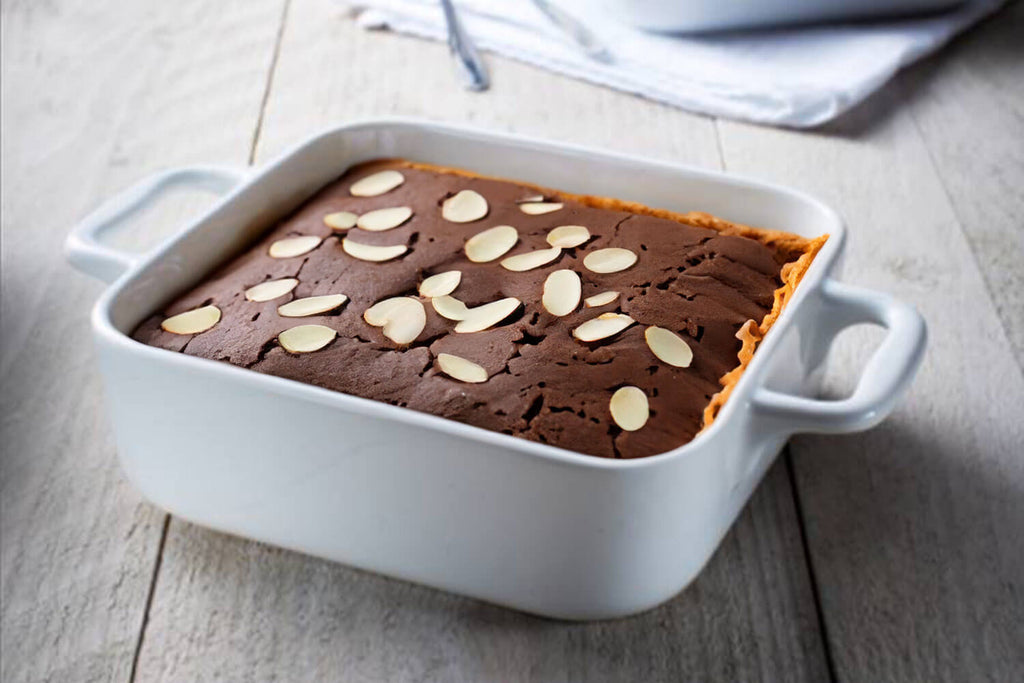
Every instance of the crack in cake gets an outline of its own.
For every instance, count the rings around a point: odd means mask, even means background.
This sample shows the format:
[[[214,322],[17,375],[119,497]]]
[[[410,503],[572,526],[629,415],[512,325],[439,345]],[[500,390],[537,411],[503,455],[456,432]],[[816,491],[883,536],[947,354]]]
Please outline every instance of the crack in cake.
[[[678,214],[609,198],[581,196],[404,160],[377,160],[350,169],[273,227],[260,241],[140,325],[132,336],[143,343],[433,414],[483,428],[597,456],[631,458],[655,455],[687,443],[712,421],[824,240],[740,226],[702,213]]]

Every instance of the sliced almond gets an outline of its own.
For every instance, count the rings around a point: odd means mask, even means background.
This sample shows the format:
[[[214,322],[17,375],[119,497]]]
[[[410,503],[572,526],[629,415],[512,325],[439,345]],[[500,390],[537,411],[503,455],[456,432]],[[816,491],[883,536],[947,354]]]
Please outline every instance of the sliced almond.
[[[217,324],[221,318],[221,312],[219,308],[213,305],[208,305],[178,314],[165,319],[161,324],[162,329],[170,333],[184,335],[191,335],[207,331]]]
[[[593,272],[602,274],[618,272],[627,269],[636,263],[638,257],[635,253],[627,249],[613,247],[597,250],[587,254],[584,260],[584,265]]]
[[[354,183],[350,188],[350,194],[354,196],[366,197],[377,196],[385,193],[401,185],[404,181],[404,176],[399,172],[395,170],[386,170],[365,177]]]
[[[581,245],[591,238],[590,232],[585,226],[575,225],[567,225],[554,228],[548,233],[546,238],[548,243],[555,247],[568,248],[573,248]]]
[[[337,333],[334,329],[321,325],[300,325],[281,332],[278,337],[278,341],[285,350],[292,353],[304,353],[313,352],[321,349],[335,339]]]
[[[556,316],[565,316],[574,311],[579,304],[581,293],[581,280],[578,274],[572,270],[564,269],[552,272],[546,279],[543,287],[542,304],[549,313]]]
[[[465,245],[465,252],[469,260],[478,263],[493,261],[508,252],[518,241],[518,231],[512,226],[502,225],[485,230],[468,239]]]
[[[261,283],[247,289],[244,294],[246,299],[253,302],[265,302],[279,297],[289,293],[298,285],[299,281],[294,278],[284,278],[282,279],[274,280]]]
[[[308,297],[294,300],[278,307],[277,312],[281,317],[305,317],[327,313],[343,305],[349,298],[344,294],[333,294]]]
[[[645,329],[645,337],[647,344],[656,357],[670,365],[683,368],[689,367],[693,358],[692,350],[686,341],[671,331],[660,327],[652,326]]]
[[[358,217],[355,213],[348,211],[340,211],[325,215],[323,218],[323,223],[334,230],[341,231],[350,229],[356,225]]]
[[[421,302],[411,297],[395,297],[379,302],[365,311],[363,316],[367,323],[377,327],[382,327],[383,334],[397,344],[408,344],[415,340],[424,329],[426,322],[425,310]]]
[[[431,298],[431,303],[436,312],[443,317],[450,320],[460,321],[465,319],[469,313],[468,307],[461,301],[448,295]]]
[[[519,204],[520,210],[524,213],[531,215],[538,215],[550,213],[559,210],[563,208],[563,204],[555,202],[526,202]]]
[[[615,291],[608,291],[599,293],[586,298],[583,303],[588,307],[600,307],[611,303],[619,297],[619,292]]]
[[[574,329],[572,335],[583,342],[591,342],[610,337],[624,330],[636,321],[629,316],[615,313],[606,313],[583,323]]]
[[[356,222],[357,227],[364,230],[378,232],[392,229],[404,223],[412,217],[414,211],[409,207],[392,207],[373,210],[359,216]]]
[[[436,274],[423,280],[418,289],[420,295],[427,298],[437,297],[447,295],[454,291],[461,281],[461,271],[453,270]]]
[[[379,327],[383,326],[391,317],[393,313],[403,305],[408,305],[404,302],[410,297],[393,297],[381,301],[373,305],[364,311],[363,316],[364,320],[372,326]]]
[[[543,202],[545,198],[543,195],[535,194],[515,201],[517,204],[528,203],[534,203]]]
[[[471,333],[485,330],[502,321],[518,308],[521,303],[518,298],[510,297],[469,309],[466,317],[455,326],[455,333]]]
[[[322,241],[322,238],[312,235],[304,235],[302,236],[290,237],[275,241],[270,246],[268,252],[270,257],[279,259],[296,257],[307,253],[318,247]]]
[[[501,266],[508,270],[516,272],[522,272],[543,266],[557,259],[561,252],[561,247],[550,247],[552,248],[538,250],[505,258],[501,262]]]
[[[397,344],[403,345],[411,343],[418,337],[425,327],[426,323],[426,314],[422,303],[415,299],[405,298],[410,303],[401,305],[393,311],[389,319],[382,327],[383,334]]]
[[[404,245],[382,246],[372,245],[356,242],[347,237],[342,240],[343,250],[349,255],[360,260],[374,262],[382,262],[395,258],[404,254],[409,248]]]
[[[463,190],[445,200],[442,205],[442,217],[446,220],[457,223],[466,223],[478,220],[487,215],[489,206],[485,198],[474,190]]]
[[[614,392],[609,405],[611,415],[616,424],[625,431],[631,432],[641,429],[646,423],[650,415],[648,399],[642,390],[634,386],[624,386]]]
[[[444,353],[440,353],[437,357],[438,366],[442,372],[457,380],[468,383],[480,383],[485,382],[488,378],[486,370],[481,366],[464,358],[450,354]]]

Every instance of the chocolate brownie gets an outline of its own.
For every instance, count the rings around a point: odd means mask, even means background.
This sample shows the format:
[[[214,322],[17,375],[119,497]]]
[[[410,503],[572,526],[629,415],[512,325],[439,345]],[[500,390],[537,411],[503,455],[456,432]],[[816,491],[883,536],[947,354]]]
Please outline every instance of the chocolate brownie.
[[[264,238],[145,322],[132,335],[143,343],[445,417],[471,425],[596,456],[634,458],[662,453],[689,442],[715,415],[708,405],[720,404],[756,342],[776,315],[819,243],[738,226],[701,214],[678,215],[613,200],[578,196],[401,160],[382,160],[353,167],[272,228]]]

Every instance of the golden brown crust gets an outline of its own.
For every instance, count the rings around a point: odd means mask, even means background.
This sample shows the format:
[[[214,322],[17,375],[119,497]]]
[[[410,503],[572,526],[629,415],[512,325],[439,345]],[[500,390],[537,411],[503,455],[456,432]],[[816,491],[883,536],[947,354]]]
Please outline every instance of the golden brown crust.
[[[703,430],[711,425],[749,364],[758,345],[781,314],[803,276],[806,272],[818,252],[828,239],[828,234],[809,240],[794,235],[792,236],[805,242],[803,253],[796,260],[785,263],[779,273],[784,285],[774,291],[773,307],[759,325],[753,320],[749,320],[741,327],[736,336],[741,342],[741,348],[738,353],[739,365],[720,379],[723,389],[714,395],[705,409],[703,419]],[[784,237],[785,233],[764,231],[772,235]]]
[[[568,193],[517,180],[516,183],[530,188],[548,197],[555,197],[593,207],[667,219],[693,226],[711,229],[726,235],[736,235],[753,239],[773,249],[783,263],[780,274],[783,285],[775,290],[773,306],[760,323],[749,319],[735,335],[742,342],[738,355],[739,365],[720,378],[722,389],[711,398],[703,413],[703,430],[712,424],[752,359],[758,345],[781,314],[799,283],[830,235],[824,235],[811,239],[787,232],[757,228],[732,222],[703,212],[682,213],[649,207],[639,203],[605,197]],[[368,169],[383,163],[398,163],[410,168],[474,178],[505,180],[457,168],[446,167],[400,159],[379,159],[360,165]]]

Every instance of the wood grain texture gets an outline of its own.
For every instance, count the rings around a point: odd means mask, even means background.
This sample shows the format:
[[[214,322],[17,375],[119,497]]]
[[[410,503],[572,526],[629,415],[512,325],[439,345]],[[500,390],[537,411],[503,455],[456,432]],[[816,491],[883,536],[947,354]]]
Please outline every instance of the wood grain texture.
[[[0,466],[0,679],[6,681],[125,681],[129,678],[159,544],[164,515],[141,500],[119,475],[89,333],[88,312],[102,286],[72,272],[64,261],[61,244],[71,224],[102,199],[153,169],[187,161],[246,162],[280,15],[279,1],[222,3],[215,8],[198,1],[172,3],[70,2],[4,2],[2,20],[2,275],[0,367],[3,454]],[[179,224],[198,204],[190,200],[156,211],[147,227]]]
[[[633,618],[584,625],[545,620],[212,532],[173,520],[139,667],[139,681],[359,681],[481,683],[599,681],[827,680],[816,620],[803,569],[792,500],[776,494],[789,488],[784,466],[778,463],[712,561],[691,588],[663,607]]]
[[[930,344],[923,367],[906,400],[882,426],[860,435],[797,438],[791,443],[798,492],[838,681],[1006,681],[1018,679],[1024,668],[1021,621],[1024,610],[1024,546],[1018,541],[1024,526],[1024,462],[1022,458],[1024,382],[963,231],[922,138],[906,109],[899,109],[898,89],[889,87],[872,106],[833,126],[828,135],[769,130],[735,123],[719,124],[727,168],[806,188],[837,208],[851,227],[845,280],[892,293],[917,305],[930,324]],[[854,328],[838,346],[829,384],[838,396],[852,387],[876,337]]]
[[[1024,267],[1024,191],[1021,187],[1024,170],[1024,32],[1024,3],[1016,2],[952,45],[949,51],[907,72],[899,81],[946,192],[980,266],[1019,363],[1024,364]]]
[[[783,467],[775,469],[697,584],[666,606],[641,617],[603,624],[570,625],[542,620],[209,532],[174,520],[171,527],[138,669],[140,681],[213,680],[319,680],[334,677],[355,681],[765,680],[822,681],[828,677],[790,486]],[[720,161],[713,121],[490,57],[495,87],[483,96],[460,89],[444,45],[360,30],[325,0],[292,0],[258,148],[261,162],[323,127],[359,117],[403,114],[458,121],[716,167]]]

